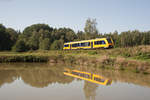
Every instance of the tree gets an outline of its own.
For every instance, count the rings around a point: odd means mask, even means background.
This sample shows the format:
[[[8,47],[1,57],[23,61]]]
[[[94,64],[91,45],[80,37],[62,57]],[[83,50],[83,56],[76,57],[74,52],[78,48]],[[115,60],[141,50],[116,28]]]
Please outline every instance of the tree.
[[[63,48],[63,43],[65,42],[61,39],[59,40],[55,40],[51,46],[51,49],[54,50],[58,50]]]
[[[120,45],[120,40],[119,36],[118,31],[117,31],[113,32],[113,33],[111,37],[113,39],[115,46],[115,47],[119,47]]]
[[[26,28],[25,29],[21,35],[20,37],[19,35],[19,41],[20,39],[24,41],[25,44],[28,48],[28,50],[36,50],[40,49],[39,45],[40,46],[42,43],[43,45],[43,40],[46,41],[46,40],[45,39],[45,38],[49,38],[49,40],[53,40],[51,38],[51,34],[53,30],[54,29],[50,27],[46,24],[36,24],[29,26]],[[48,44],[52,44],[50,43],[52,41],[48,41],[46,42],[50,42]],[[44,47],[41,47],[41,49],[42,48]]]
[[[4,41],[5,43],[4,39],[6,38],[5,29],[6,29],[1,23],[0,26],[0,50],[3,50],[4,46]]]
[[[35,31],[33,32],[31,37],[28,38],[30,39],[26,42],[26,46],[27,44],[30,49],[31,50],[37,50],[39,47],[39,36],[38,32]]]
[[[63,40],[66,42],[68,42],[72,41],[77,38],[76,34],[75,33],[72,29],[68,28],[60,28],[58,29],[54,29],[54,31],[52,33],[53,41],[62,39]]]
[[[78,31],[77,34],[77,40],[85,40],[85,35],[83,31]]]
[[[88,100],[95,100],[96,95],[96,91],[98,87],[98,85],[96,84],[91,83],[87,81],[85,81],[84,84],[84,89],[83,87],[85,98]]]
[[[141,45],[141,42],[142,38],[141,33],[137,30],[135,30],[130,33],[132,36],[132,41],[133,41],[132,45]],[[130,36],[130,38],[131,38],[131,37]]]
[[[98,36],[97,24],[96,19],[92,19],[88,18],[86,21],[84,30],[86,35],[85,36],[86,39],[90,39],[95,38]]]
[[[11,49],[13,45],[15,45],[16,42],[18,38],[18,34],[16,30],[15,32],[15,30],[11,28],[7,28],[6,30],[6,34],[7,32],[9,35],[9,42],[10,40],[9,45],[9,49]]]
[[[141,32],[137,30],[131,31],[127,31],[119,33],[116,31],[112,33],[110,32],[111,33],[98,34],[97,24],[96,19],[92,19],[88,18],[86,21],[85,25],[84,32],[80,31],[77,32],[77,34],[70,28],[58,28],[53,29],[53,28],[46,24],[36,24],[26,27],[23,32],[17,31],[11,28],[6,28],[4,25],[0,24],[0,51],[9,50],[13,47],[13,50],[18,51],[39,50],[37,49],[47,50],[52,49],[56,50],[64,48],[63,47],[63,43],[66,42],[77,41],[89,39],[106,37],[110,37],[114,40],[115,46],[116,47],[124,47],[142,45],[150,45],[150,31],[145,32]]]
[[[68,28],[65,30],[66,35],[65,33],[65,42],[70,42],[77,38],[76,34],[75,33],[72,29]]]
[[[41,50],[49,50],[50,48],[50,39],[48,38],[46,38],[40,42],[40,46],[39,46]]]
[[[10,34],[7,32],[5,31],[8,30],[4,27],[6,26],[3,26],[1,23],[0,26],[0,50],[10,50],[12,45],[11,46],[11,42],[12,42],[10,38],[11,38]]]
[[[27,50],[25,43],[23,40],[18,40],[14,46],[13,46],[12,50],[16,52],[23,52]]]

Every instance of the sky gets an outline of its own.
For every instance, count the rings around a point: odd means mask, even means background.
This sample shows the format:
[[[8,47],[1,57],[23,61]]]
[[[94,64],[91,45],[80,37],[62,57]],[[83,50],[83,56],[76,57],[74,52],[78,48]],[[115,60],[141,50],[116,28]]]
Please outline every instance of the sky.
[[[8,27],[14,28],[16,30],[24,30],[24,28],[33,24],[42,23],[48,24],[50,26],[56,28],[64,27],[71,28],[77,32],[79,30],[83,31],[84,29],[85,23],[88,18],[96,19],[98,24],[97,27],[100,33],[104,33],[113,32],[116,30],[119,32],[138,29],[138,30],[143,31],[149,31],[150,29],[150,0],[0,0],[0,23]]]

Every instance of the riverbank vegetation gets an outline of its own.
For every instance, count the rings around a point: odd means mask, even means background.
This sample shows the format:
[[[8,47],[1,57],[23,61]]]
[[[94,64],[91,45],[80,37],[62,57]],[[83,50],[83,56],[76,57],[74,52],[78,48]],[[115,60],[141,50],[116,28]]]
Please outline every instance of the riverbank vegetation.
[[[91,66],[101,68],[119,70],[129,70],[137,73],[141,73],[146,74],[150,73],[150,46],[136,46],[138,47],[119,48],[110,49],[102,50],[73,50],[67,51],[56,50],[46,51],[33,51],[21,53],[7,52],[0,52],[0,61],[1,63],[8,62],[46,62],[50,64],[59,64],[73,66],[71,65],[87,66]]]

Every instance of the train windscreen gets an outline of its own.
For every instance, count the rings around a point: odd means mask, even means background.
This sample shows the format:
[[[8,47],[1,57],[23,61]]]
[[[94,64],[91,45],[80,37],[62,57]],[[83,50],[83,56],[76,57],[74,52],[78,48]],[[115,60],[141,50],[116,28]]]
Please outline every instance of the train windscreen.
[[[109,38],[107,39],[108,43],[112,43],[111,39]]]

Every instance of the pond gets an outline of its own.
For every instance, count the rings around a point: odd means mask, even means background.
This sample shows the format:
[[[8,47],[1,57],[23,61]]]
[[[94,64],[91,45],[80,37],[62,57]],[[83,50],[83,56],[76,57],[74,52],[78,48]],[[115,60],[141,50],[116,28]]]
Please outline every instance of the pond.
[[[72,67],[71,66],[51,65],[43,63],[15,63],[13,64],[1,64],[0,67],[0,100],[150,100],[150,75],[137,74],[132,72],[120,71],[104,69],[95,68],[91,67],[76,66]]]

